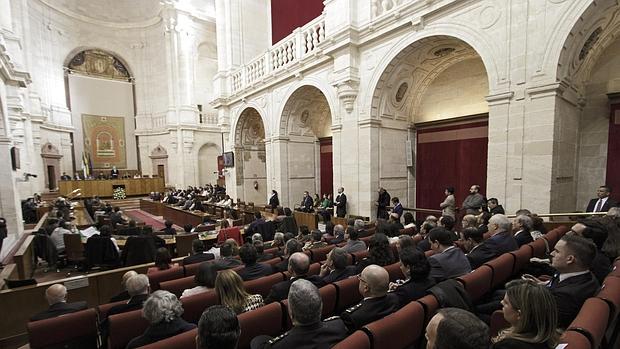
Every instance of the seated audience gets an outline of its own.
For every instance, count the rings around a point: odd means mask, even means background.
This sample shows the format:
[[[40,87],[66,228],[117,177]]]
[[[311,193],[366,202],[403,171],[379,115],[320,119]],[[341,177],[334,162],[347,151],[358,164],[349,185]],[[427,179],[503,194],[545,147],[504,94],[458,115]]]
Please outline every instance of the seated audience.
[[[338,317],[334,317],[321,321],[322,305],[322,300],[317,287],[307,280],[297,279],[290,287],[290,291],[288,295],[288,306],[289,312],[292,322],[293,328],[283,335],[273,338],[266,336],[259,336],[254,338],[251,343],[251,349],[258,349],[267,348],[278,349],[288,349],[292,348],[299,349],[322,348],[329,348],[341,341],[347,336],[347,329],[342,320]]]
[[[168,249],[163,247],[157,249],[155,260],[155,266],[147,268],[147,274],[155,272],[169,269],[173,267],[178,267],[178,264],[172,263],[172,259],[170,253]]]
[[[197,271],[194,277],[194,282],[196,286],[192,288],[184,290],[180,298],[184,298],[190,296],[206,292],[213,290],[215,286],[215,282],[218,270],[216,264],[209,262],[202,262],[199,266]]]
[[[214,254],[206,252],[204,244],[200,239],[194,239],[192,242],[192,255],[188,256],[183,259],[183,265],[187,265],[212,260],[215,258]]]
[[[435,253],[428,258],[431,267],[430,276],[438,282],[451,278],[461,276],[470,272],[471,268],[467,259],[462,250],[455,246],[452,240],[452,233],[442,227],[438,227],[431,230],[428,236],[431,248]]]
[[[408,235],[400,235],[399,237],[395,238],[394,242],[396,246],[398,254],[401,250],[405,248],[411,247],[412,248],[416,248],[416,244],[412,237]]]
[[[124,225],[127,223],[125,219],[120,211],[120,209],[117,205],[113,208],[113,212],[110,216],[110,222],[113,228],[116,228],[116,225]]]
[[[265,253],[264,248],[264,244],[262,240],[263,239],[259,240],[256,240],[252,243],[254,246],[256,250],[257,254],[257,261],[260,262],[267,261],[274,258],[274,254],[269,253]]]
[[[113,307],[108,311],[108,317],[112,315],[139,309],[141,309],[149,294],[150,288],[149,280],[147,276],[143,274],[137,274],[137,275],[130,277],[127,281],[126,285],[127,291],[130,297],[127,302]]]
[[[599,222],[605,227],[608,233],[608,236],[603,245],[602,250],[605,255],[612,261],[619,257],[620,257],[620,207],[612,207],[608,212],[606,216],[599,218]]]
[[[399,308],[404,306],[410,302],[418,299],[426,295],[428,289],[435,285],[434,279],[429,276],[430,272],[430,265],[425,255],[414,247],[401,248],[399,255],[400,261],[400,268],[405,276],[405,281],[398,280],[396,283],[390,283],[390,289],[398,299],[398,304]]]
[[[167,291],[159,290],[153,293],[145,302],[142,309],[142,316],[148,321],[149,325],[142,335],[133,339],[127,344],[126,349],[131,349],[140,347],[165,339],[190,330],[196,327],[195,325],[187,322],[181,318],[183,311],[182,305],[175,295]]]
[[[493,349],[538,349],[555,348],[558,343],[560,334],[557,329],[558,319],[555,300],[546,287],[527,280],[513,280],[506,285],[506,293],[502,302],[504,319],[509,323],[510,327],[502,331],[493,340]]]
[[[325,283],[322,278],[316,275],[307,275],[309,270],[310,260],[306,254],[297,251],[296,253],[292,254],[288,261],[288,271],[291,275],[290,279],[275,284],[271,289],[265,303],[269,303],[287,298],[291,284],[296,280],[301,279],[305,279],[311,282],[317,287],[321,287],[325,285]]]
[[[482,232],[478,229],[473,227],[465,228],[461,233],[461,240],[464,248],[467,253],[466,255],[469,262],[472,270],[477,268],[485,263],[486,256],[484,254],[480,254],[478,249],[484,240]]]
[[[64,252],[65,248],[64,239],[63,235],[68,234],[72,234],[71,230],[71,226],[69,222],[62,222],[59,227],[55,228],[50,236],[51,239],[55,246],[58,253]]]
[[[212,239],[208,240],[207,239],[204,243],[206,247],[204,252],[208,254],[213,254],[215,259],[219,259],[220,257],[220,249],[216,244],[216,240]]]
[[[477,228],[478,224],[477,220],[477,216],[476,216],[472,214],[468,214],[468,215],[463,216],[461,223],[463,229],[470,228]]]
[[[514,237],[519,247],[525,244],[532,242],[533,240],[531,233],[532,227],[532,219],[528,216],[524,215],[520,215],[513,219],[512,225],[512,229],[514,232]]]
[[[373,264],[381,266],[386,266],[395,262],[391,247],[388,239],[386,235],[379,233],[375,233],[371,238],[369,242],[369,256],[360,261],[357,265],[357,270],[359,274],[367,266]]]
[[[477,217],[477,224],[478,224],[477,228],[484,234],[488,232],[488,227],[489,221],[492,216],[489,212],[483,211]]]
[[[213,305],[204,311],[199,321],[196,339],[196,349],[236,349],[240,334],[240,326],[236,315],[229,307],[222,305]]]
[[[350,253],[358,252],[363,251],[367,249],[366,245],[363,240],[359,240],[359,235],[358,231],[353,228],[348,227],[346,231],[345,238],[347,242],[342,248],[345,252]]]
[[[333,230],[335,238],[330,241],[331,244],[338,244],[344,241],[345,237],[345,231],[343,226],[339,224],[338,224],[334,226],[334,230]]]
[[[221,257],[220,259],[217,259],[213,262],[220,270],[223,269],[233,268],[242,264],[242,261],[233,257],[233,243],[225,242],[220,248],[219,250]]]
[[[480,244],[476,249],[475,257],[471,257],[475,262],[475,264],[480,265],[485,263],[504,253],[510,252],[518,249],[518,245],[511,232],[512,224],[505,215],[497,214],[490,218],[488,226],[488,232],[491,236]]]
[[[414,232],[416,227],[415,223],[415,219],[412,213],[408,212],[407,212],[403,214],[404,223],[403,228],[406,229],[413,228],[414,230]],[[413,235],[415,234],[410,234]]]
[[[72,303],[66,303],[67,291],[65,286],[61,284],[54,284],[47,288],[45,293],[45,297],[49,305],[48,309],[32,316],[29,321],[37,321],[52,318],[86,309],[87,305],[85,301],[81,301]]]
[[[238,270],[237,272],[241,278],[245,281],[253,280],[265,276],[270,275],[274,272],[272,267],[270,265],[261,263],[257,263],[257,253],[256,249],[253,244],[247,243],[240,247],[239,254],[242,261],[246,266],[242,269]]]
[[[118,235],[124,235],[128,236],[133,235],[137,235],[141,234],[141,230],[139,226],[138,228],[135,220],[130,220],[128,221],[128,225],[129,226],[118,229]]]
[[[383,267],[375,265],[368,265],[358,277],[359,281],[359,293],[363,296],[363,300],[356,305],[345,310],[341,315],[342,319],[349,331],[351,333],[374,321],[382,318],[392,313],[398,309],[399,299],[392,293],[388,294],[389,284],[389,274]]]
[[[429,251],[430,249],[430,242],[428,239],[428,234],[431,230],[437,226],[436,223],[435,223],[431,221],[427,221],[422,224],[420,231],[416,236],[418,236],[422,237],[422,240],[417,244],[417,248],[423,252]]]
[[[284,253],[283,260],[279,263],[274,266],[274,270],[281,272],[288,270],[288,260],[291,255],[297,252],[302,252],[302,244],[298,240],[294,239],[289,239],[286,243],[284,249]]]
[[[99,230],[100,232],[99,237],[102,238],[106,238],[112,241],[113,244],[118,254],[119,251],[120,253],[120,249],[115,238],[113,237],[112,236],[112,228],[108,225],[103,225]]]
[[[427,349],[480,349],[489,347],[489,330],[487,325],[473,314],[465,310],[456,308],[444,308],[439,310],[431,319],[426,328]]]
[[[452,233],[452,237],[454,241],[458,240],[458,234],[454,230],[455,225],[455,221],[453,217],[449,216],[443,216],[439,218],[438,225],[442,227],[443,227],[447,230]]]
[[[611,270],[611,260],[603,253],[602,248],[608,236],[607,230],[605,228],[599,221],[593,220],[585,220],[580,222],[579,222],[571,227],[571,231],[578,235],[590,240],[596,245],[596,254],[591,264],[590,269],[600,283],[602,283]]]
[[[130,270],[123,274],[121,282],[121,287],[123,290],[118,294],[110,299],[109,303],[127,300],[131,297],[130,296],[127,290],[126,285],[128,279],[133,276],[138,275],[138,273],[132,270]]]
[[[228,306],[231,309],[237,314],[256,309],[264,305],[263,297],[259,294],[252,295],[247,292],[244,287],[243,281],[238,274],[231,270],[225,270],[218,273],[215,282],[215,291],[218,296],[220,304]]]
[[[504,208],[500,204],[499,206],[498,199],[496,198],[489,198],[487,201],[487,206],[491,215],[500,214],[505,214]]]
[[[274,252],[274,256],[281,256],[284,252],[284,244],[285,246],[284,234],[281,232],[276,232],[274,235],[274,240],[270,242],[265,242],[264,244],[264,248],[277,248],[277,252],[275,254]]]
[[[169,220],[166,220],[164,223],[165,227],[166,228],[162,229],[162,232],[167,235],[176,235],[176,229],[173,228],[173,222]]]
[[[303,250],[307,250],[325,247],[327,244],[326,242],[322,241],[322,234],[320,230],[316,229],[311,231],[310,236],[310,240],[307,242],[303,248]]]
[[[349,277],[355,275],[355,268],[348,268],[348,253],[342,248],[335,247],[327,255],[326,261],[321,266],[319,277],[322,277],[326,285]]]

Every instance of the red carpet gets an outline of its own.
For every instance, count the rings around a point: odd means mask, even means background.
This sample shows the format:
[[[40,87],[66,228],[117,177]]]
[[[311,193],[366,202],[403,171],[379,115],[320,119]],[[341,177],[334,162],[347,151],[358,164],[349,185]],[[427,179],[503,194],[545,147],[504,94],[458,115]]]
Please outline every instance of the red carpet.
[[[137,221],[145,222],[145,225],[151,225],[154,231],[162,230],[165,226],[163,223],[163,219],[159,218],[139,209],[132,210],[125,210],[124,213],[129,217]]]

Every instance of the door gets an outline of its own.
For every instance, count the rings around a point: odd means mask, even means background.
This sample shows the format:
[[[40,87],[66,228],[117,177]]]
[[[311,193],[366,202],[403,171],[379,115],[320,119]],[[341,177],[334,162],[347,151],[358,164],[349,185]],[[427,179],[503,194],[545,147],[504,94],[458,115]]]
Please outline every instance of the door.
[[[609,132],[608,143],[607,164],[605,185],[609,186],[614,190],[620,189],[620,176],[618,176],[620,169],[620,103],[616,104],[612,104],[610,107],[611,116],[610,114]],[[612,192],[612,196],[616,199],[619,197],[617,193]]]
[[[445,197],[444,193],[445,187],[454,187],[457,207],[460,207],[463,200],[469,193],[470,186],[474,184],[480,185],[480,191],[484,196],[486,192],[488,133],[488,119],[482,120],[436,125],[417,128],[416,177],[416,208],[439,209],[439,205]],[[418,214],[418,219],[422,218],[425,214]]]
[[[163,165],[157,165],[157,171],[158,177],[163,178],[165,184],[165,166]]]
[[[56,176],[55,171],[55,167],[53,166],[48,165],[47,167],[48,179],[48,188],[51,192],[52,191],[56,189],[56,184],[57,180],[55,176]]]
[[[333,194],[333,160],[332,141],[332,137],[328,137],[319,139],[320,145],[320,195],[327,194]]]

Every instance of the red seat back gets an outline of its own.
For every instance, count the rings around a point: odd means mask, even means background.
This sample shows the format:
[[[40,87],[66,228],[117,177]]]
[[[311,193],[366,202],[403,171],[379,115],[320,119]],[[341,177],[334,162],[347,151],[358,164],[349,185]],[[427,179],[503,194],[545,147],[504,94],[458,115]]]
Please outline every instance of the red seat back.
[[[498,257],[484,264],[488,266],[492,269],[492,275],[491,288],[497,288],[498,286],[502,286],[511,278],[514,267],[515,258],[513,254],[508,253],[504,253]]]
[[[192,276],[196,274],[198,270],[201,263],[194,263],[192,264],[184,265],[184,275],[187,276]]]
[[[27,329],[29,337],[30,348],[72,348],[76,349],[87,348],[97,348],[97,314],[93,308],[60,316],[54,318],[31,322],[27,323]],[[4,316],[10,316],[6,312]]]
[[[336,287],[337,291],[336,313],[339,314],[347,308],[358,303],[363,298],[359,291],[359,281],[357,277],[349,278],[335,282],[334,285]]]
[[[492,269],[487,265],[483,265],[470,273],[460,277],[458,279],[464,286],[472,301],[477,301],[488,292],[491,290],[492,273]]]
[[[547,241],[544,239],[538,239],[534,241],[529,243],[528,245],[531,246],[532,250],[533,257],[544,258],[548,252],[547,247]]]
[[[336,349],[370,349],[371,347],[370,341],[367,334],[360,330],[358,330],[331,348]]]
[[[398,279],[405,279],[405,277],[400,267],[400,262],[396,262],[396,263],[391,264],[384,267],[388,272],[389,274],[390,281],[394,281]]]
[[[99,319],[105,319],[110,309],[116,305],[125,304],[128,302],[126,301],[117,301],[119,302],[108,303],[97,306],[95,309],[98,315]]]
[[[527,245],[522,245],[518,250],[510,252],[514,257],[515,261],[512,273],[513,275],[517,275],[529,262],[532,255],[532,248]]]
[[[174,294],[178,297],[180,297],[184,290],[195,287],[194,275],[181,278],[177,279],[163,282],[160,283],[160,289],[168,291]]]
[[[280,257],[276,257],[262,262],[260,263],[265,264],[272,266],[272,267],[281,262],[282,260],[282,258]]]
[[[607,328],[610,310],[608,304],[602,299],[594,297],[587,299],[577,316],[569,326],[568,330],[575,330],[584,334],[590,341],[592,345],[592,348],[599,348]]]
[[[398,349],[410,347],[416,343],[424,331],[424,310],[421,304],[417,302],[411,302],[398,311],[381,319],[364,326],[371,334],[372,347],[384,349]]]
[[[158,271],[147,275],[149,279],[150,287],[152,291],[160,290],[160,283],[166,281],[177,279],[185,276],[183,267],[177,266],[179,267],[173,267],[169,269],[165,270]]]
[[[326,257],[329,252],[335,247],[334,245],[330,245],[325,247],[313,249],[310,250],[312,255],[312,260],[311,258],[312,263],[320,262],[326,260]]]
[[[428,322],[436,313],[439,310],[440,306],[439,302],[436,297],[432,294],[429,294],[417,300],[423,307],[424,308],[425,316],[425,322]]]
[[[322,312],[322,318],[326,318],[334,314],[336,308],[337,294],[337,289],[333,284],[329,284],[320,288],[319,291],[323,303]]]
[[[591,345],[588,339],[582,334],[578,332],[572,331],[565,331],[560,339],[560,343],[565,343],[569,345],[565,349],[592,349]]]
[[[491,338],[496,337],[499,332],[500,331],[506,328],[510,327],[510,323],[509,323],[505,320],[504,315],[502,310],[497,310],[492,313],[490,321],[490,328],[489,330]]]
[[[244,285],[247,292],[251,294],[259,294],[266,298],[270,291],[273,285],[284,280],[284,274],[279,272],[274,274],[266,276],[256,279],[244,282]]]
[[[197,335],[197,329],[192,329],[192,330],[184,332],[175,336],[144,346],[140,347],[140,349],[192,349],[196,348],[196,343],[195,338]]]
[[[207,308],[213,305],[219,304],[219,299],[214,291],[209,291],[207,292],[198,294],[187,297],[180,300],[183,306],[184,312],[182,316],[186,321],[197,324],[203,311]]]
[[[128,312],[109,316],[109,326],[108,349],[121,349],[125,348],[129,341],[136,337],[140,336],[145,331],[149,324],[142,316],[142,309]]]
[[[315,275],[319,275],[320,271],[320,263],[314,263],[309,266],[308,275],[310,276]]]
[[[250,342],[255,336],[262,335],[276,336],[283,332],[282,323],[283,325],[283,311],[281,303],[275,302],[259,308],[239,315],[238,316],[241,332],[237,348],[240,349],[246,349],[250,347]]]
[[[610,306],[610,322],[616,317],[617,317],[620,310],[620,278],[611,276],[605,279],[597,297],[602,299],[606,301]]]

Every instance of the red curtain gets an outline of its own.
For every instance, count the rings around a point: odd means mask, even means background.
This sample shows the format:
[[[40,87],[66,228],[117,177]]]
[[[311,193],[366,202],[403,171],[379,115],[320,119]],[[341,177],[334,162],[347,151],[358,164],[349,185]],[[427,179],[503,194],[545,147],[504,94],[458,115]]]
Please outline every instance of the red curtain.
[[[272,43],[275,43],[292,33],[295,28],[301,27],[320,15],[324,9],[323,0],[271,0],[271,14],[272,36]]]
[[[607,160],[606,183],[604,184],[611,186],[612,190],[612,195],[615,199],[620,198],[618,194],[620,190],[620,176],[617,175],[620,173],[620,104],[612,104],[610,107],[610,117],[609,132],[608,147]]]
[[[327,194],[333,194],[333,164],[332,137],[322,138],[320,140],[320,195]]]
[[[482,195],[486,192],[488,133],[488,121],[479,121],[463,124],[449,124],[418,129],[417,134],[416,179],[416,207],[421,208],[438,209],[445,196],[444,191],[446,187],[454,187],[457,206],[459,207],[466,196],[471,185],[476,184],[480,185]],[[418,214],[418,219],[423,218],[426,214]]]

